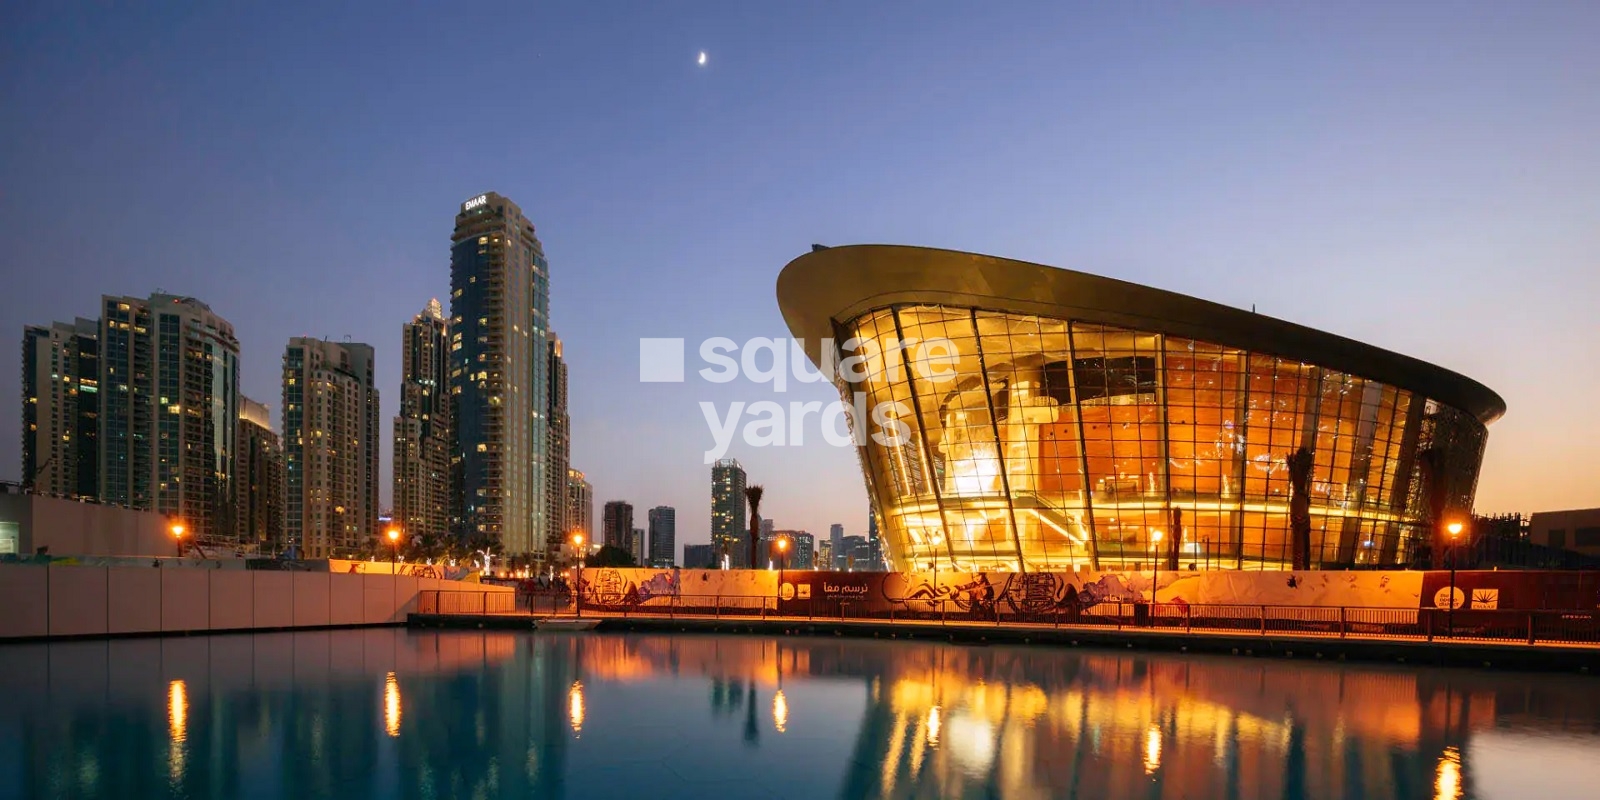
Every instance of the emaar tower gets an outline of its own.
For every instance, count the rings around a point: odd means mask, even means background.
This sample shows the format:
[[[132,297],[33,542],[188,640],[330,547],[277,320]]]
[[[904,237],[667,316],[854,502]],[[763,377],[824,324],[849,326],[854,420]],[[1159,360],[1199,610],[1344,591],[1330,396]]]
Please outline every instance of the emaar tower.
[[[457,442],[452,458],[461,493],[462,535],[498,541],[508,556],[531,556],[534,561],[544,561],[549,537],[547,513],[549,425],[547,412],[549,279],[548,265],[534,227],[513,201],[489,192],[463,202],[455,221],[451,252],[450,389],[454,401]]]

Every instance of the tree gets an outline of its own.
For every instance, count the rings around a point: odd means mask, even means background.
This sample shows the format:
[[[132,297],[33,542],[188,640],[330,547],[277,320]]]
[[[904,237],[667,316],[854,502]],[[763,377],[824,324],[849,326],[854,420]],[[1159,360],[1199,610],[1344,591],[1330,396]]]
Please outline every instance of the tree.
[[[764,493],[764,488],[760,485],[751,485],[746,487],[745,494],[748,504],[750,513],[749,518],[750,523],[749,550],[747,567],[756,568],[758,558],[757,553],[757,544],[759,537],[759,528],[760,524],[759,509]]]
[[[585,559],[585,567],[633,567],[637,566],[632,554],[621,548],[611,545],[604,545],[595,553]]]

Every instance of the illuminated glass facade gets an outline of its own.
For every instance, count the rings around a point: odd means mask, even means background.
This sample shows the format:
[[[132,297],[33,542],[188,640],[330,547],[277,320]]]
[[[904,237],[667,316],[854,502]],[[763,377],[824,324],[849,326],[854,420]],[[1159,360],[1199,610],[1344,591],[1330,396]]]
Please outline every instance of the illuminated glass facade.
[[[884,530],[886,556],[897,569],[1034,570],[1148,568],[1157,561],[1195,569],[1289,569],[1293,563],[1290,456],[1304,447],[1312,456],[1305,488],[1310,517],[1309,566],[1405,564],[1425,551],[1437,519],[1469,511],[1491,413],[1469,414],[1435,397],[1274,348],[1270,337],[1249,348],[1228,315],[1255,316],[1203,303],[1233,347],[1191,335],[1173,335],[1157,317],[1140,326],[1106,324],[1101,309],[1057,301],[1057,314],[1019,313],[1005,306],[1046,304],[992,295],[980,304],[893,303],[830,317],[837,383],[852,413],[868,488]],[[1028,269],[1124,287],[1118,282],[1017,262],[1002,262]],[[1345,348],[1337,357],[1350,361],[1349,341],[1319,333]],[[908,294],[938,295],[911,285]]]

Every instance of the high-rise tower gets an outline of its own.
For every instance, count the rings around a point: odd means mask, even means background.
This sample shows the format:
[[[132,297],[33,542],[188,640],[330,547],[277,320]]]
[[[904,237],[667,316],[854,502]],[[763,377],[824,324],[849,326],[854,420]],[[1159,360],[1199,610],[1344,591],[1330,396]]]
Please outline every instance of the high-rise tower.
[[[548,265],[532,224],[512,201],[489,192],[463,202],[456,217],[451,250],[451,391],[454,398],[464,533],[498,540],[508,555],[532,555],[536,561],[544,560],[549,537],[548,502],[549,438],[548,399]]]
[[[25,490],[53,496],[97,501],[99,495],[98,464],[99,374],[98,321],[80,318],[74,323],[55,323],[49,326],[29,326],[24,329],[22,365],[23,408],[22,481]]]
[[[602,542],[605,546],[615,547],[631,554],[633,547],[633,506],[624,500],[607,501],[604,507]]]
[[[670,506],[658,506],[648,510],[648,566],[663,568],[670,568],[676,560],[675,509]]]
[[[267,406],[241,396],[234,478],[238,540],[241,545],[263,555],[277,554],[285,547],[284,527],[286,481],[284,454],[279,437],[273,432]]]
[[[101,502],[160,512],[183,526],[199,543],[228,544],[237,534],[233,480],[239,409],[239,345],[231,325],[196,298],[156,294],[146,299],[104,296],[100,326],[101,407],[99,425]]]
[[[434,299],[403,330],[400,413],[394,420],[393,479],[393,515],[406,536],[443,537],[452,531],[451,453],[453,448],[449,376],[449,331],[440,302]]]
[[[372,346],[296,337],[290,340],[283,359],[283,436],[286,466],[286,537],[307,558],[323,558],[356,550],[377,536],[379,453],[379,398],[374,383],[374,352]]]
[[[563,358],[562,341],[552,332],[549,336],[547,374],[549,379],[546,412],[549,428],[549,458],[547,466],[546,504],[547,536],[546,551],[554,555],[571,535],[570,523],[567,517],[567,489],[570,460],[570,424],[567,407],[567,368]]]
[[[565,494],[567,506],[566,515],[568,536],[567,541],[570,545],[572,534],[582,534],[585,544],[592,545],[599,544],[596,528],[593,523],[594,513],[592,485],[586,480],[583,472],[569,468]]]
[[[736,459],[724,459],[715,462],[712,471],[712,541],[718,560],[718,567],[749,568],[749,548],[746,543],[748,531],[745,503],[746,472]]]

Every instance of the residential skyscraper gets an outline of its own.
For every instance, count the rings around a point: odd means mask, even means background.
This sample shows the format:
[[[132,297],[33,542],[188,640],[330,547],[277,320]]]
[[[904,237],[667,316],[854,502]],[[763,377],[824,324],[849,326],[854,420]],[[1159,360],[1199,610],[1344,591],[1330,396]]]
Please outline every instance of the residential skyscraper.
[[[844,552],[844,564],[838,569],[858,572],[878,571],[870,565],[870,548],[865,537],[859,535],[843,536],[842,543],[842,548]]]
[[[368,345],[295,337],[288,342],[283,361],[283,433],[286,467],[286,538],[306,558],[324,558],[358,549],[377,535],[379,454],[379,394],[374,384],[374,349]]]
[[[463,495],[463,529],[468,534],[482,534],[501,543],[508,556],[531,555],[536,562],[544,560],[549,537],[548,503],[549,438],[548,399],[548,265],[533,225],[513,202],[493,192],[466,200],[456,217],[451,250],[451,390],[454,397],[460,478]]]
[[[606,502],[604,509],[603,530],[601,543],[606,546],[616,547],[626,552],[632,552],[633,521],[633,507],[626,501],[615,500]]]
[[[99,326],[96,320],[79,318],[75,323],[55,323],[49,326],[29,326],[24,329],[22,364],[22,483],[25,491],[66,498],[99,500]]]
[[[809,570],[815,567],[814,557],[816,544],[815,537],[808,531],[777,531],[773,538],[786,538],[789,543],[785,551],[772,551],[772,557],[780,568],[800,570]]]
[[[818,543],[815,563],[818,569],[827,570],[833,569],[833,550],[831,540],[824,539]]]
[[[568,501],[567,496],[568,473],[570,466],[570,424],[567,405],[567,369],[564,359],[561,339],[552,332],[549,336],[547,351],[548,394],[545,414],[549,427],[549,458],[546,474],[548,484],[546,490],[547,552],[555,553],[569,537],[567,514]]]
[[[716,553],[716,546],[708,544],[703,545],[697,544],[684,544],[683,549],[683,560],[681,566],[685,569],[707,569],[716,568],[720,562],[720,555]]]
[[[565,495],[567,502],[566,518],[569,543],[572,535],[581,533],[586,543],[593,543],[597,532],[593,524],[594,512],[592,485],[585,479],[584,473],[569,467]]]
[[[407,536],[442,536],[452,533],[453,503],[455,499],[451,484],[452,422],[449,381],[449,328],[438,299],[433,300],[403,328],[400,410],[393,423],[393,516]]]
[[[100,408],[99,431],[101,499],[104,503],[160,512],[185,527],[198,543],[229,544],[237,533],[233,477],[239,409],[239,345],[231,325],[198,299],[155,293],[147,299],[103,296],[100,326]]]
[[[650,566],[661,568],[670,568],[675,563],[676,549],[675,524],[675,509],[670,506],[658,506],[648,510],[649,548],[648,557]]]
[[[747,523],[745,491],[747,476],[742,466],[735,458],[715,461],[712,469],[711,536],[719,567],[748,568],[749,550],[745,540],[749,533]]]
[[[841,571],[848,568],[848,558],[849,554],[843,543],[844,533],[843,524],[835,523],[830,525],[829,539],[831,546],[830,550],[832,558],[831,569]]]
[[[648,566],[647,557],[647,549],[646,530],[639,528],[633,528],[631,532],[630,549],[635,564],[641,566]]]
[[[284,453],[279,437],[272,430],[269,410],[266,405],[241,396],[234,484],[236,496],[236,517],[238,543],[245,548],[264,555],[276,554],[285,547],[285,502],[286,482]]]

